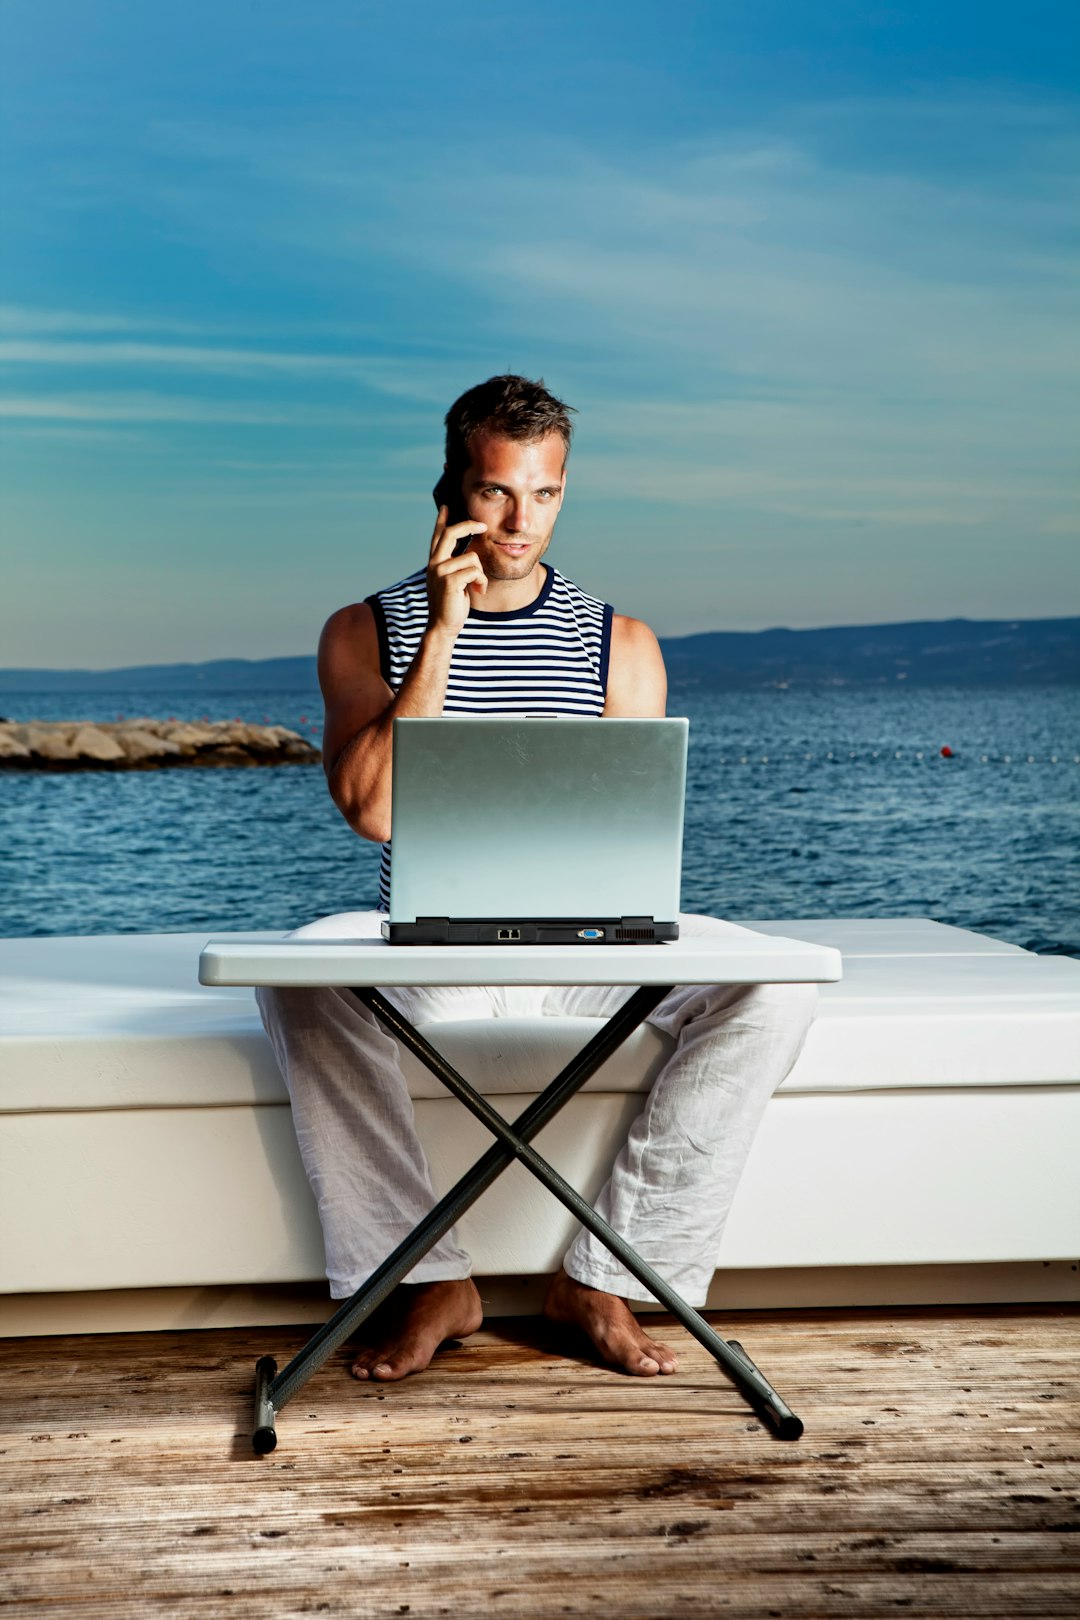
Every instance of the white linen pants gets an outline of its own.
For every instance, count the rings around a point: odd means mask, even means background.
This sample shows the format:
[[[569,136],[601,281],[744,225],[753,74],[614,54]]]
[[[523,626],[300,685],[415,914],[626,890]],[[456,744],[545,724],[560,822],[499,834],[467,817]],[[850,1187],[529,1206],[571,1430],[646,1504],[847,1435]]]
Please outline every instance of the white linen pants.
[[[596,1209],[664,1279],[693,1305],[704,1305],[727,1215],[765,1105],[798,1058],[817,1002],[816,985],[680,986],[663,999],[646,1020],[675,1039],[677,1048],[656,1080],[596,1203]],[[436,1203],[395,1041],[348,989],[262,988],[256,991],[257,1004],[290,1095],[297,1140],[321,1219],[332,1298],[348,1298]],[[382,992],[413,1023],[488,1016],[610,1016],[634,993],[630,987],[394,987]],[[581,1282],[631,1300],[646,1297],[642,1286],[591,1233],[581,1230],[564,1259],[566,1273]],[[472,1265],[452,1230],[409,1272],[413,1283],[467,1277]],[[683,916],[680,931],[741,933],[739,926],[710,918]],[[326,937],[331,918],[311,927]]]

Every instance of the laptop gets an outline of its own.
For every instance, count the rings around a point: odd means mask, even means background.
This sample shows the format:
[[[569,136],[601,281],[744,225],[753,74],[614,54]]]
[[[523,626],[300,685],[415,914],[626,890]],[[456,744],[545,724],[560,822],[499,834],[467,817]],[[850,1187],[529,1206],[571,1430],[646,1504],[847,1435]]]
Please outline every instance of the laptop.
[[[392,857],[389,914],[381,932],[392,944],[628,944],[675,940],[678,933],[688,720],[499,716],[489,717],[396,718],[393,724],[392,789]]]

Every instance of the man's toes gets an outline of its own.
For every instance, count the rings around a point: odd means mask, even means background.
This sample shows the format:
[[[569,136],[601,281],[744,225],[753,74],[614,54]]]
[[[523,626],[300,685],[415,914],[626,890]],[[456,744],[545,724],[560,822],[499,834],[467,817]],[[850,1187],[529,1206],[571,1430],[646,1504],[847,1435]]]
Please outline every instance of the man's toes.
[[[675,1356],[667,1347],[646,1338],[635,1336],[632,1341],[627,1343],[623,1354],[620,1358],[628,1370],[646,1376],[674,1373],[677,1369],[677,1362]]]
[[[392,1381],[403,1378],[413,1371],[422,1370],[428,1363],[429,1358],[403,1350],[383,1355],[372,1364],[370,1377],[378,1381]]]
[[[652,1356],[647,1342],[642,1340],[641,1336],[631,1329],[597,1335],[596,1341],[597,1347],[608,1362],[630,1374],[641,1376],[654,1376],[660,1371],[660,1362]]]
[[[352,1376],[362,1380],[386,1380],[404,1376],[413,1367],[408,1357],[396,1352],[387,1352],[380,1348],[369,1348],[357,1355],[351,1368]]]
[[[645,1355],[654,1360],[662,1373],[671,1373],[677,1370],[677,1360],[673,1352],[666,1346],[648,1339],[645,1344],[644,1349]]]

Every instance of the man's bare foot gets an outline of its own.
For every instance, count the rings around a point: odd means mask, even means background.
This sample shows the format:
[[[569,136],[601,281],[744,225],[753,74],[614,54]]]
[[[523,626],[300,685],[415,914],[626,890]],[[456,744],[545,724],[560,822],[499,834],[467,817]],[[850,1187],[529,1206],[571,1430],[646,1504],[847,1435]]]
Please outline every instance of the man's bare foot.
[[[364,1326],[371,1332],[371,1343],[360,1348],[351,1368],[352,1376],[364,1380],[392,1381],[426,1368],[443,1341],[467,1336],[480,1328],[483,1317],[481,1299],[471,1278],[422,1284],[400,1284],[383,1308]]]
[[[572,1324],[584,1331],[605,1361],[631,1374],[642,1376],[673,1373],[677,1370],[677,1361],[672,1351],[646,1334],[623,1299],[577,1282],[560,1269],[549,1287],[543,1312],[551,1321]]]

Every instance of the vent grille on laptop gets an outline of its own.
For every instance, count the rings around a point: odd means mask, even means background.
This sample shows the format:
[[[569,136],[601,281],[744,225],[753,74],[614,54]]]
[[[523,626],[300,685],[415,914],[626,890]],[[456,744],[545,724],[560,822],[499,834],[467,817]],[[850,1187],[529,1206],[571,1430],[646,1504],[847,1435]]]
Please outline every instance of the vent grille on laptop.
[[[651,941],[653,937],[653,929],[649,927],[620,927],[616,928],[615,933],[616,939],[623,941]]]

